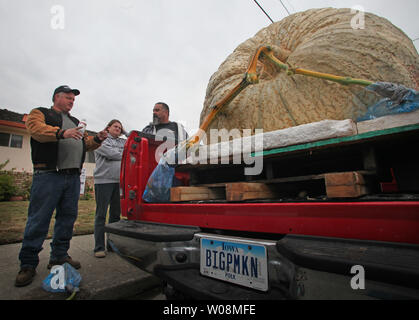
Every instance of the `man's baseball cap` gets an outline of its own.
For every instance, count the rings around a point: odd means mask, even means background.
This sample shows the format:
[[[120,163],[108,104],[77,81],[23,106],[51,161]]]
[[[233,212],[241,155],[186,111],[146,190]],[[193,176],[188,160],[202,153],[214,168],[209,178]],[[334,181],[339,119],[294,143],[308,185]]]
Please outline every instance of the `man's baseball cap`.
[[[66,85],[62,85],[62,86],[57,87],[54,91],[52,99],[54,100],[54,96],[59,93],[63,92],[67,93],[71,92],[76,96],[80,94],[80,91],[77,89],[73,89]]]

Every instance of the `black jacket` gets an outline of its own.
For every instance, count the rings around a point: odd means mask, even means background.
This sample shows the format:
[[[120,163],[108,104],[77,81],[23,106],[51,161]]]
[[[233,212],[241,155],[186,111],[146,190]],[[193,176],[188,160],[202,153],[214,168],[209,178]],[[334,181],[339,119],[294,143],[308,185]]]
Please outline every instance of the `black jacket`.
[[[31,151],[32,161],[35,169],[40,170],[51,170],[57,168],[58,150],[58,141],[59,137],[57,133],[57,141],[49,142],[40,142],[31,137],[30,141],[31,145]],[[45,124],[57,127],[62,128],[62,118],[61,113],[57,112],[51,108],[40,107],[35,109],[39,110],[44,115],[45,119]],[[85,139],[83,139],[83,153],[82,158],[80,164],[80,170],[82,167],[85,159],[85,155],[86,149]],[[69,114],[69,118],[72,120],[77,127],[79,123],[79,120]]]

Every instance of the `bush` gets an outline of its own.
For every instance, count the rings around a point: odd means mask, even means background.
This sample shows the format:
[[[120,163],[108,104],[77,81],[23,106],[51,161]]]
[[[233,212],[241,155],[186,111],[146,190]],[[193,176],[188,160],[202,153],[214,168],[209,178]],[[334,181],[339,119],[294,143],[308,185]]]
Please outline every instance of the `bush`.
[[[15,186],[13,177],[7,174],[1,173],[0,176],[0,201],[8,201],[16,192],[17,191]]]
[[[21,184],[20,186],[16,186],[16,196],[22,196],[24,200],[28,200],[30,199],[30,195],[32,183],[32,179],[30,179],[26,178]]]
[[[9,160],[4,161],[6,162],[0,164],[0,201],[8,201],[15,194],[17,190],[14,183],[14,178],[6,171],[2,171],[6,166],[9,162]]]

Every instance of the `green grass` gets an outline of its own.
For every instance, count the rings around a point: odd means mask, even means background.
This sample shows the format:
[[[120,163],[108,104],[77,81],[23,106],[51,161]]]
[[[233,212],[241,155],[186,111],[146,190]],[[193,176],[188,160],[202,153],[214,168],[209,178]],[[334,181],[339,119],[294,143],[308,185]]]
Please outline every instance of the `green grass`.
[[[27,219],[27,209],[30,201],[10,201],[8,202],[0,202],[0,245],[3,244],[14,243],[22,241]],[[94,221],[96,204],[94,199],[89,200],[79,200],[79,206],[78,217],[75,223],[73,231],[73,235],[79,235],[92,234],[94,230]],[[52,237],[55,213],[54,213],[49,229],[48,238]]]

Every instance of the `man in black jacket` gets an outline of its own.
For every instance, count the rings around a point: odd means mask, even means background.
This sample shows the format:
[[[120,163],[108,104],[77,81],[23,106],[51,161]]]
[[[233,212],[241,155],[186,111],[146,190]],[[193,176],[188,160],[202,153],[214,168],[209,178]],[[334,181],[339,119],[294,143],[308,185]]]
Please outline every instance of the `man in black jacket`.
[[[69,248],[73,232],[73,228],[78,212],[78,202],[80,190],[80,173],[85,157],[85,152],[96,149],[107,136],[106,131],[101,131],[94,137],[89,137],[86,132],[81,133],[78,119],[70,115],[76,96],[80,94],[79,90],[65,86],[61,86],[55,89],[53,96],[53,106],[49,108],[36,108],[31,111],[26,122],[27,129],[31,136],[31,152],[34,169],[28,216],[21,250],[19,254],[20,264],[20,270],[16,278],[15,285],[19,287],[29,285],[36,273],[36,268],[39,263],[39,252],[47,235],[51,218],[54,210],[56,210],[54,230],[51,246],[50,260],[48,265],[49,269],[54,265],[60,265],[67,262],[76,269],[80,268],[80,263],[72,259],[67,253]]]

